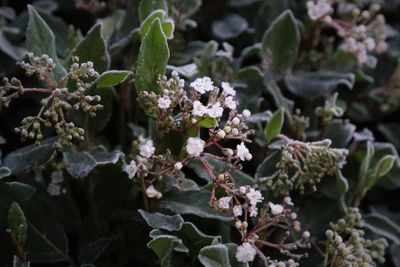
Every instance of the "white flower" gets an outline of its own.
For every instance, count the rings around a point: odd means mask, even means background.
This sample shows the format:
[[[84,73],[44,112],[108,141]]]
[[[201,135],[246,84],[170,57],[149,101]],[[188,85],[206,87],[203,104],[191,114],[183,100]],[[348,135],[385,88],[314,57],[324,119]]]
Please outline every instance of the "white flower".
[[[61,186],[59,184],[49,183],[48,186],[47,191],[49,195],[53,196],[57,196],[61,195]]]
[[[146,194],[148,198],[156,198],[158,199],[162,197],[162,193],[156,190],[153,185],[150,185],[150,186],[146,188]]]
[[[284,209],[284,207],[282,205],[270,203],[269,204],[271,211],[271,213],[274,215],[278,215],[282,213]]]
[[[142,141],[139,146],[139,154],[144,157],[146,158],[150,158],[154,153],[155,152],[155,148],[152,140],[151,139],[147,139]]]
[[[195,116],[202,116],[206,113],[207,109],[206,108],[200,101],[197,100],[193,102],[193,107],[192,114]]]
[[[248,161],[252,159],[252,156],[247,148],[244,144],[242,141],[240,145],[237,145],[236,154],[240,160],[245,161],[243,160],[248,160]]]
[[[379,41],[375,49],[375,51],[379,54],[386,52],[388,48],[388,44],[383,40],[380,40],[382,41]]]
[[[133,159],[129,164],[125,166],[125,171],[128,175],[129,179],[132,179],[136,174],[138,170],[138,167],[135,161]]]
[[[213,82],[210,78],[211,77],[205,77],[201,78],[198,78],[190,84],[190,88],[191,87],[195,90],[201,94],[211,91],[214,89]]]
[[[211,107],[206,110],[208,111],[206,111],[209,116],[213,118],[217,118],[221,117],[223,113],[223,109],[220,105],[219,103],[216,103],[211,106]]]
[[[240,119],[238,117],[234,117],[232,120],[232,124],[236,126],[238,126],[240,123]]]
[[[368,51],[371,51],[375,49],[376,45],[376,44],[373,38],[370,37],[368,38],[364,41],[366,47]]]
[[[366,49],[362,50],[359,50],[357,54],[357,59],[359,64],[363,64],[367,62],[368,61],[368,57]]]
[[[311,20],[317,20],[332,12],[334,10],[333,9],[327,0],[317,0],[317,4],[313,1],[308,1],[306,5],[307,5],[308,14]]]
[[[186,150],[189,155],[197,157],[202,153],[204,149],[205,143],[201,138],[195,137],[189,137],[187,141]]]
[[[256,217],[258,213],[258,209],[257,208],[253,206],[249,206],[248,208],[249,214],[250,212],[250,217]]]
[[[344,44],[344,50],[348,51],[349,52],[353,52],[353,53],[357,51],[358,49],[358,47],[356,39],[352,37],[347,37],[346,39],[345,37]]]
[[[164,109],[168,109],[170,107],[171,101],[169,97],[167,96],[162,96],[164,97],[160,97],[157,101],[158,105],[159,108]]]
[[[63,172],[61,171],[54,171],[56,172],[52,172],[51,177],[51,182],[55,184],[57,184],[63,182]]]
[[[237,217],[241,216],[243,212],[242,210],[242,206],[240,205],[235,205],[233,208],[233,214],[236,218]]]
[[[246,118],[247,118],[251,116],[251,112],[247,109],[245,109],[242,111],[242,115]]]
[[[302,237],[305,239],[309,239],[311,235],[309,231],[304,231]]]
[[[254,258],[256,254],[256,250],[252,244],[248,242],[245,242],[237,248],[236,255],[235,255],[238,262],[246,263],[254,260]]]
[[[250,188],[249,192],[247,194],[246,192],[246,197],[247,197],[249,201],[252,206],[256,206],[258,204],[256,203],[262,202],[264,198],[263,197],[260,191],[253,189],[255,188]]]
[[[174,169],[178,171],[182,169],[183,165],[181,162],[176,162],[174,165]]]
[[[224,105],[228,108],[232,110],[235,110],[237,107],[237,103],[235,99],[231,96],[229,96],[225,98]]]
[[[235,96],[236,94],[236,93],[235,89],[231,86],[229,82],[223,82],[222,81],[221,86],[223,90],[223,94],[228,95]]]
[[[230,200],[231,202],[232,197],[223,197],[218,200],[218,207],[222,209],[229,209],[230,205]]]
[[[239,187],[239,191],[242,195],[243,194],[247,193],[247,188],[245,186],[241,186]]]

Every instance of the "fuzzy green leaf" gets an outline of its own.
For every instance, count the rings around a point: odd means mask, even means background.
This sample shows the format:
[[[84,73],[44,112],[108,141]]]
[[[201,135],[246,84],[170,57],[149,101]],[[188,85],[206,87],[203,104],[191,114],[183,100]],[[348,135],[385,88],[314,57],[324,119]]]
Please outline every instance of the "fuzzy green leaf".
[[[173,38],[174,28],[175,26],[173,20],[169,19],[166,18],[166,12],[163,10],[159,9],[152,12],[142,23],[140,27],[140,30],[139,34],[141,39],[143,39],[149,30],[151,25],[153,21],[157,18],[161,21],[161,26],[164,33],[168,40]]]
[[[161,267],[173,267],[172,262],[172,253],[174,248],[174,244],[176,240],[178,240],[175,236],[167,235],[160,235],[155,238],[148,243],[147,246],[152,249],[159,258]]]
[[[94,85],[98,88],[102,88],[114,86],[124,82],[127,78],[133,72],[128,71],[114,70],[110,71],[103,72],[94,82]]]
[[[109,164],[113,164],[117,163],[119,159],[123,156],[123,153],[119,151],[111,152],[107,152],[103,146],[99,146],[92,149],[88,151],[79,152],[71,151],[71,150],[63,152],[63,162],[67,171],[72,177],[76,178],[80,178],[85,177],[94,169],[99,166],[103,166]]]
[[[26,221],[25,216],[21,208],[17,202],[13,202],[9,210],[8,215],[8,228],[12,230],[12,231],[16,236],[17,239],[19,243],[24,244],[25,241],[27,236],[27,229],[28,227]]]
[[[138,92],[146,90],[147,91],[152,91],[157,93],[162,92],[157,83],[158,76],[165,73],[168,60],[170,55],[168,46],[167,39],[162,29],[160,19],[156,18],[151,24],[150,28],[145,36],[141,45],[138,57],[136,74],[135,77],[135,85]]]
[[[156,229],[160,229],[170,231],[177,231],[181,229],[183,223],[183,219],[179,214],[170,216],[169,215],[165,215],[157,212],[155,213],[150,213],[140,209],[138,211],[149,226]]]
[[[56,82],[66,75],[66,71],[60,62],[57,56],[56,48],[55,43],[55,38],[53,33],[49,27],[43,19],[31,5],[28,5],[29,20],[28,25],[26,32],[26,41],[27,51],[34,53],[37,57],[46,54],[50,56],[53,60],[56,65],[54,72],[54,77],[52,77],[53,81]]]
[[[267,65],[267,67],[274,75],[279,77],[288,71],[294,64],[297,58],[300,41],[300,34],[297,26],[295,17],[289,9],[280,15],[272,24],[265,33],[262,40],[262,55]]]
[[[338,171],[336,174],[336,182],[337,188],[340,194],[342,195],[348,191],[349,189],[349,185],[347,180],[343,175],[341,171]]]
[[[281,108],[275,112],[272,116],[267,125],[265,129],[265,137],[267,141],[267,143],[270,143],[273,139],[279,135],[282,129],[284,121],[284,110],[285,109]]]
[[[102,24],[96,24],[91,28],[83,39],[76,46],[71,53],[72,56],[78,56],[81,63],[82,62],[93,61],[93,67],[97,72],[101,73],[108,70],[110,63],[110,57],[107,49],[107,45],[105,40],[102,34]]]
[[[228,251],[227,247],[222,244],[215,244],[217,245],[213,245],[205,247],[200,250],[198,258],[201,263],[206,267],[231,267],[231,265],[229,259]]]

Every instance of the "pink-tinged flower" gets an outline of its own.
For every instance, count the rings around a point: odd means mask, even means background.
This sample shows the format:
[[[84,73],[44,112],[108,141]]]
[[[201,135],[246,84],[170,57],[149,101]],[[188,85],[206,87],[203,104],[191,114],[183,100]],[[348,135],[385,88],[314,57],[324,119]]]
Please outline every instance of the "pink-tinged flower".
[[[230,200],[231,202],[232,197],[223,197],[218,200],[218,207],[222,209],[229,209],[230,205]]]
[[[143,141],[142,141],[139,146],[139,154],[142,156],[146,158],[150,158],[154,153],[155,152],[155,148],[152,140],[148,139]]]
[[[306,5],[307,5],[308,14],[311,20],[317,20],[334,11],[332,7],[328,2],[327,0],[317,0],[316,4],[314,1],[308,1]]]
[[[274,215],[278,215],[282,213],[284,209],[284,207],[282,205],[270,203],[269,204],[271,211],[271,213]]]
[[[238,217],[242,215],[243,214],[243,210],[241,205],[236,205],[234,206],[232,212],[233,210],[233,215],[236,217]]]
[[[197,100],[193,102],[193,106],[192,115],[197,116],[202,116],[206,113],[207,109],[200,101]]]
[[[208,108],[206,112],[210,117],[215,118],[220,118],[223,114],[223,109],[220,105],[219,103],[215,103],[209,108]]]
[[[161,109],[168,109],[170,107],[171,101],[169,97],[167,96],[162,96],[164,97],[160,97],[157,101],[158,107]]]
[[[148,198],[155,198],[160,199],[162,197],[162,193],[156,190],[153,185],[150,185],[150,186],[146,188],[146,194]]]
[[[138,167],[135,161],[133,159],[129,164],[125,166],[125,171],[128,175],[129,179],[133,179],[136,174],[138,170]]]
[[[235,110],[237,107],[237,103],[235,99],[231,96],[227,96],[229,97],[226,97],[224,102],[224,106],[232,110]]]
[[[263,197],[260,191],[253,189],[255,188],[250,188],[249,192],[245,194],[247,195],[246,196],[252,206],[256,206],[258,202],[259,203],[262,202],[264,198]]]
[[[223,82],[222,81],[221,86],[223,90],[223,94],[226,95],[235,96],[236,94],[236,93],[235,89],[231,86],[229,82]]]

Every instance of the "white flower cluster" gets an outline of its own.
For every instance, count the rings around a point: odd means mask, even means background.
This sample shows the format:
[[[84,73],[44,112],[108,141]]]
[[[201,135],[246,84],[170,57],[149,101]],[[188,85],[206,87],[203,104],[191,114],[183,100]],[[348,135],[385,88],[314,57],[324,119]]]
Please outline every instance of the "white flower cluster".
[[[189,137],[187,141],[186,150],[186,152],[190,155],[195,157],[199,157],[203,151],[205,146],[205,143],[201,138],[197,137]]]
[[[331,5],[328,0],[318,0],[316,1],[308,1],[306,5],[307,5],[307,9],[309,17],[313,20],[317,20],[322,19],[328,22],[332,20],[333,19],[329,16],[333,11],[333,9]]]
[[[140,136],[139,140],[140,142],[138,146],[139,151],[139,155],[137,155],[136,160],[131,160],[130,163],[125,166],[124,170],[128,175],[129,179],[133,179],[136,175],[138,172],[142,172],[145,174],[147,173],[145,173],[149,168],[152,164],[149,160],[154,154],[155,153],[155,149],[153,141],[150,139],[146,139]]]
[[[254,258],[256,254],[256,250],[254,244],[248,243],[250,242],[245,242],[237,248],[237,250],[235,256],[238,262],[246,263],[254,260]]]

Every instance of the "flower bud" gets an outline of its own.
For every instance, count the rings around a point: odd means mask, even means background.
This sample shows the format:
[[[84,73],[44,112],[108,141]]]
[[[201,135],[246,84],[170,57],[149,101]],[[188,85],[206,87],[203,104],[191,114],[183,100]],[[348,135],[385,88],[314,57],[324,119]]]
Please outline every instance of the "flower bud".
[[[184,165],[180,162],[176,162],[174,165],[174,169],[177,171],[181,170],[183,166]]]
[[[224,132],[226,131],[220,130],[217,132],[217,137],[221,139],[225,138],[226,133]]]

